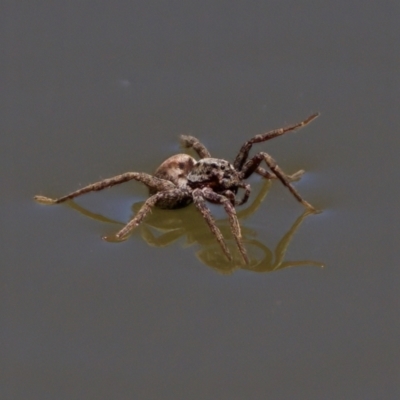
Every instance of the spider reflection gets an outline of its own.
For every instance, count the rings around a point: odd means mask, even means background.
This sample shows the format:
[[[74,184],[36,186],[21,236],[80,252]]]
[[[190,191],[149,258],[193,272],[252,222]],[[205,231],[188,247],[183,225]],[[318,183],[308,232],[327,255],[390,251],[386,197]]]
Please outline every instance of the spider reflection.
[[[244,269],[255,272],[270,272],[296,266],[309,266],[324,267],[323,263],[310,260],[289,261],[285,259],[287,249],[294,235],[306,217],[313,213],[308,210],[298,217],[292,226],[280,240],[273,251],[256,239],[256,232],[245,226],[242,226],[243,240],[249,250],[249,263],[245,265],[238,262],[228,261],[225,256],[220,250],[219,245],[209,233],[208,229],[199,213],[193,207],[189,206],[178,210],[163,210],[155,209],[152,213],[140,227],[140,233],[143,239],[150,245],[158,247],[168,246],[184,237],[184,248],[195,244],[200,248],[196,253],[197,258],[203,263],[220,273],[227,274],[231,273],[238,269]],[[252,203],[247,207],[237,212],[237,217],[242,220],[252,215],[258,208],[268,192],[271,185],[271,181],[264,181],[262,188]],[[70,206],[84,215],[99,221],[123,225],[122,223],[91,212],[78,205],[72,201],[68,201]],[[230,228],[229,219],[217,220],[217,225],[225,237],[229,237]],[[136,214],[144,202],[139,202],[132,205],[133,214]],[[237,251],[232,240],[227,242],[233,252]],[[108,242],[118,242],[117,238],[109,235]]]

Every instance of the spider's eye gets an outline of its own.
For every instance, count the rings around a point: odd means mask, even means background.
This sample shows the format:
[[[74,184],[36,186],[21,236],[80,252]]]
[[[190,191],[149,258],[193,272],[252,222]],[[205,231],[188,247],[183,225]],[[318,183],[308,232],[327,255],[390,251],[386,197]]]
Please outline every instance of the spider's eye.
[[[184,169],[185,165],[183,162],[179,162],[178,166],[179,166],[180,169]]]
[[[221,170],[225,170],[225,165],[221,165],[220,168]]]
[[[217,164],[215,163],[211,163],[211,167],[213,168],[217,168]]]

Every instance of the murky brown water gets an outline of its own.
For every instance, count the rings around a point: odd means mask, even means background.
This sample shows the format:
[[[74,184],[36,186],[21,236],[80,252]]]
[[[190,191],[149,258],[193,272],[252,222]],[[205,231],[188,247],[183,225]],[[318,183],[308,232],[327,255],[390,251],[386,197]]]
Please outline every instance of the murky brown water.
[[[3,37],[1,147],[3,192],[0,199],[2,219],[1,264],[1,391],[6,399],[209,399],[322,399],[395,399],[400,396],[399,299],[397,174],[400,119],[398,109],[399,100],[398,5],[335,2],[318,5],[285,1],[270,5],[260,1],[247,6],[240,2],[220,3],[99,3],[85,6],[54,2],[44,6],[7,4],[1,14]],[[317,110],[323,115],[304,129],[256,147],[272,154],[287,173],[303,168],[308,172],[295,186],[306,199],[325,212],[306,216],[303,209],[279,183],[265,184],[254,178],[251,202],[238,210],[251,264],[246,270],[239,262],[228,264],[194,207],[171,212],[158,210],[123,244],[104,243],[99,237],[117,231],[147,196],[146,189],[134,182],[80,198],[68,206],[43,207],[33,202],[33,194],[60,196],[85,184],[129,170],[152,172],[163,159],[179,151],[178,134],[189,133],[202,139],[214,156],[233,159],[243,142],[255,134],[301,120]],[[229,227],[222,209],[211,207],[221,229],[229,239]]]

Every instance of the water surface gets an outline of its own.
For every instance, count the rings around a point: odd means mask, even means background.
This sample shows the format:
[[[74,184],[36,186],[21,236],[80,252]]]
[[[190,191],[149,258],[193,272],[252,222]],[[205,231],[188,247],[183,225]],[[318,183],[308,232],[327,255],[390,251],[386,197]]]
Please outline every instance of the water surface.
[[[23,399],[125,399],[285,398],[307,399],[394,399],[400,396],[399,346],[398,189],[399,93],[398,10],[396,5],[334,2],[317,5],[306,2],[201,3],[115,2],[88,5],[56,2],[42,6],[8,4],[2,9],[3,40],[1,144],[3,192],[1,198],[2,226],[1,361],[4,398]],[[173,212],[157,211],[123,244],[105,243],[99,237],[117,231],[147,196],[146,188],[134,182],[80,198],[70,205],[43,207],[32,201],[33,194],[59,196],[91,182],[127,171],[152,172],[165,158],[180,151],[178,137],[183,133],[199,136],[214,156],[232,160],[243,142],[253,135],[299,121],[318,110],[322,115],[306,128],[256,147],[270,153],[289,174],[303,167],[308,172],[295,186],[310,203],[323,210],[321,214],[304,216],[302,206],[276,181],[269,187],[254,177],[250,206],[260,200],[255,209],[239,208],[245,242],[253,261],[247,270],[238,263],[228,264],[193,207]],[[229,242],[229,230],[224,212],[213,205],[212,210]]]

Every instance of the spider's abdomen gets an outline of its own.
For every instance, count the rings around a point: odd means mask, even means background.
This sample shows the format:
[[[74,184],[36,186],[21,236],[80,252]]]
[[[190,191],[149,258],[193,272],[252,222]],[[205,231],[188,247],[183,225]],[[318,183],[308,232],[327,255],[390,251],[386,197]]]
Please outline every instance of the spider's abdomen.
[[[172,182],[178,187],[182,187],[186,186],[187,181],[187,177],[189,173],[197,161],[192,157],[188,155],[184,154],[178,154],[173,156],[172,156],[163,162],[156,170],[154,176],[163,179],[168,180]]]
[[[172,156],[163,162],[156,170],[154,176],[158,178],[167,180],[175,184],[179,188],[185,189],[187,186],[187,177],[196,161],[193,157],[185,154],[178,154],[173,156]],[[165,196],[165,198],[157,203],[157,207],[161,208],[172,209],[181,208],[189,205],[192,201],[192,197],[188,195],[187,196],[183,190],[181,196]],[[154,189],[150,189],[150,194],[152,195],[158,192]]]
[[[238,172],[234,168],[228,161],[222,159],[210,158],[205,158],[198,161],[193,167],[187,177],[188,184],[192,189],[196,188],[211,187],[215,192],[223,191],[228,189],[233,191],[237,190],[237,184],[240,180]]]

